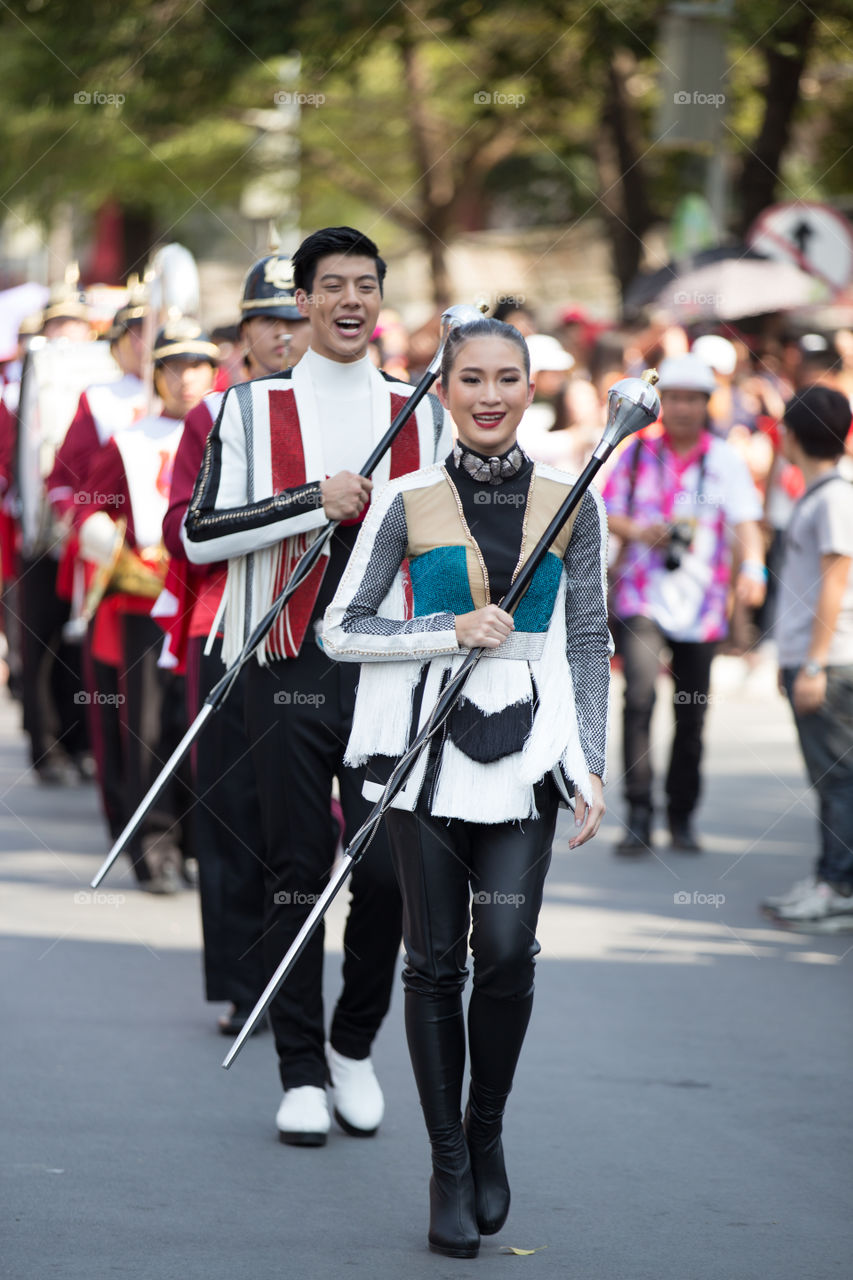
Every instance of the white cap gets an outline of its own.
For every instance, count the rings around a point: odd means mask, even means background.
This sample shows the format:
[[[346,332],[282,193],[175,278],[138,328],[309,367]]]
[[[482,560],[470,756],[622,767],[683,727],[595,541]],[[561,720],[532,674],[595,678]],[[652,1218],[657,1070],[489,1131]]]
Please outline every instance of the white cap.
[[[575,362],[573,357],[565,350],[557,339],[545,334],[532,334],[526,340],[530,356],[531,368],[531,375],[544,371],[567,371],[573,367]]]
[[[709,396],[716,390],[716,381],[713,372],[707,363],[691,352],[682,356],[664,358],[660,363],[657,390],[662,391],[673,389],[699,391]]]
[[[704,335],[696,339],[691,348],[691,352],[705,362],[720,376],[728,377],[734,373],[737,363],[737,353],[733,344],[725,338],[719,335]]]

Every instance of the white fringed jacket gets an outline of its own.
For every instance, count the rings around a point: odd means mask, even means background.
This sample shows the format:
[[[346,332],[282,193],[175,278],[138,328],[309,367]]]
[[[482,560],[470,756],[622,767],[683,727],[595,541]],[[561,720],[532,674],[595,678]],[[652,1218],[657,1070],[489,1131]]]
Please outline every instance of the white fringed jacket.
[[[565,801],[575,787],[591,801],[590,773],[604,777],[609,661],[612,651],[606,615],[606,518],[599,494],[590,489],[538,568],[514,615],[515,631],[496,649],[487,651],[472,672],[442,734],[439,759],[429,803],[433,815],[488,824],[536,816],[534,786],[551,771]],[[450,672],[455,672],[467,652],[456,643],[455,616],[490,603],[488,569],[466,520],[457,486],[446,465],[436,464],[391,482],[376,494],[334,598],[325,614],[323,644],[331,658],[363,663],[346,762],[354,766],[370,761],[372,776],[386,776],[428,716]],[[517,573],[565,497],[574,478],[549,466],[534,464],[527,495]],[[412,810],[417,802],[429,760],[426,747],[394,805]],[[381,783],[367,780],[363,792],[371,801],[380,798]],[[411,606],[405,606],[410,582]]]

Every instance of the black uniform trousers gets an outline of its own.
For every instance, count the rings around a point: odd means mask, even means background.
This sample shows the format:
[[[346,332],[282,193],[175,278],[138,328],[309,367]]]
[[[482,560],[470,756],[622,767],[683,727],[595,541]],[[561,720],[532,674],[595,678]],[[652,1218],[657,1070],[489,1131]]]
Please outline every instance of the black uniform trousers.
[[[187,728],[185,677],[157,667],[164,634],[152,617],[128,613],[121,615],[122,663],[119,671],[118,692],[124,774],[122,827],[127,823]],[[158,872],[157,861],[167,860],[176,865],[194,854],[191,833],[194,799],[190,784],[189,762],[184,760],[159,796],[127,848],[137,880],[148,881]]]
[[[89,723],[90,736],[97,770],[97,777],[102,805],[111,840],[115,840],[123,828],[124,800],[124,769],[119,694],[119,668],[94,658],[91,652],[90,644],[92,629],[84,643],[83,661],[86,684],[91,696]]]
[[[265,973],[262,942],[264,906],[263,837],[249,739],[246,732],[244,700],[247,675],[244,667],[223,705],[210,717],[192,751],[195,800],[193,836],[197,852],[204,949],[205,997],[210,1001],[231,1001],[240,1009],[251,1009],[264,989]],[[207,694],[222,677],[221,639],[217,639],[209,655],[204,654],[205,639],[195,638],[189,641],[187,664],[188,690],[195,691],[190,713],[194,718]]]
[[[330,809],[332,781],[337,776],[346,829],[351,837],[373,807],[361,795],[363,771],[344,767],[343,758],[352,720],[359,666],[331,662],[317,646],[310,628],[298,658],[248,666],[246,712],[263,827],[266,884],[265,949],[268,973],[272,974],[328,881],[338,837]],[[334,1048],[345,1057],[364,1059],[389,1005],[401,933],[401,903],[384,828],[380,829],[351,876],[351,902],[344,938],[343,987],[334,1012],[329,1038]],[[322,987],[323,927],[315,932],[269,1009],[284,1088],[323,1086],[326,1078]]]
[[[87,694],[83,688],[79,645],[70,644],[63,639],[61,630],[70,617],[70,603],[59,598],[56,590],[57,562],[47,554],[35,559],[22,559],[18,584],[18,602],[21,626],[23,727],[30,738],[31,762],[38,766],[56,741],[71,758],[89,749],[86,715]]]

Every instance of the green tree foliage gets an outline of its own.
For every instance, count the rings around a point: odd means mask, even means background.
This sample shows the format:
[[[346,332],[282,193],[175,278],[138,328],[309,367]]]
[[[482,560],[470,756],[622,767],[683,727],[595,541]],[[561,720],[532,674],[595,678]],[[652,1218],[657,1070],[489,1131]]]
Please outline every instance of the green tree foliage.
[[[275,162],[263,139],[276,113],[275,94],[284,85],[305,95],[300,124],[302,226],[351,220],[376,229],[383,243],[418,240],[430,255],[436,298],[448,296],[444,248],[459,230],[603,218],[611,239],[615,272],[624,287],[642,263],[643,239],[651,224],[667,217],[682,194],[701,185],[702,157],[658,145],[654,132],[660,85],[659,24],[665,6],[622,0],[591,6],[583,0],[549,0],[523,8],[502,0],[406,0],[294,0],[286,6],[267,0],[129,0],[121,6],[102,0],[81,7],[70,0],[28,0],[16,9],[0,5],[0,191],[5,204],[47,218],[60,201],[93,211],[109,198],[153,213],[162,231],[201,204],[220,211],[235,204],[247,181]],[[758,209],[773,199],[824,198],[852,190],[853,158],[848,139],[853,97],[851,0],[780,6],[772,0],[733,0],[728,26],[727,106],[722,145],[732,167],[732,230],[744,230]],[[285,59],[298,50],[302,62],[299,86],[283,81]]]

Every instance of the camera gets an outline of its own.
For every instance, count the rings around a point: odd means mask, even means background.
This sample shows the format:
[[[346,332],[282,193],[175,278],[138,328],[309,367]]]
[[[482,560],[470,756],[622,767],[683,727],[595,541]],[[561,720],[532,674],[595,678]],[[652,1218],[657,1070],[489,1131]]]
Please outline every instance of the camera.
[[[669,572],[678,569],[681,565],[684,554],[689,548],[692,542],[693,534],[693,526],[691,521],[683,520],[674,523],[670,527],[665,559],[665,567]]]

